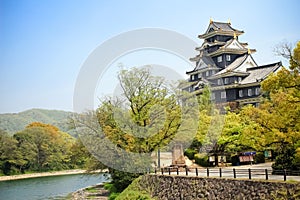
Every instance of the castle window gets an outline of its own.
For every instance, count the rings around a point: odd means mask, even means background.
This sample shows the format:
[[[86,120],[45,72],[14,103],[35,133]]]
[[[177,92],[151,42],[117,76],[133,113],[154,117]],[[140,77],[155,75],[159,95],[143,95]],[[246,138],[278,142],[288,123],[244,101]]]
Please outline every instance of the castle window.
[[[238,77],[238,81],[239,83],[243,80],[242,79],[241,77]]]
[[[198,78],[198,74],[193,74],[195,75],[191,75],[191,79],[192,81],[197,79]]]
[[[221,92],[221,97],[222,99],[226,98],[226,91],[222,91],[224,92]]]
[[[224,80],[225,84],[228,84],[229,82],[229,78],[225,78]]]
[[[243,97],[243,90],[239,90],[239,97]]]
[[[255,90],[255,95],[259,95],[260,93],[260,88],[258,86]]]
[[[209,76],[209,71],[206,71],[206,76]]]
[[[226,61],[231,61],[231,56],[230,55],[226,55]]]
[[[211,100],[215,100],[215,93],[211,93]]]
[[[218,79],[217,82],[218,85],[221,85],[222,83],[222,79]]]
[[[219,56],[217,59],[218,62],[222,62],[222,56]]]
[[[248,89],[248,96],[252,96],[252,89]]]

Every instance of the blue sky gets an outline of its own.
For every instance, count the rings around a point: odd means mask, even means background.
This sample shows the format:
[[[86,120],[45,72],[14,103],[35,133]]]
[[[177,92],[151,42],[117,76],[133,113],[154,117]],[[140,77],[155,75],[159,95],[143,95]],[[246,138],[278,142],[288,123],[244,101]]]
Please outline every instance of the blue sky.
[[[276,57],[272,51],[275,46],[284,41],[295,43],[300,40],[299,4],[297,0],[277,1],[266,0],[236,1],[120,1],[46,0],[41,1],[37,0],[0,0],[0,92],[1,96],[0,113],[18,112],[33,108],[58,109],[72,111],[73,107],[73,96],[76,80],[83,63],[94,49],[101,44],[114,36],[127,31],[141,28],[154,27],[172,30],[185,35],[200,44],[203,42],[196,37],[205,31],[211,18],[216,21],[224,21],[231,20],[232,26],[246,32],[238,39],[243,42],[248,42],[250,48],[254,48],[258,51],[253,55],[258,64],[267,64],[281,60],[287,63],[281,57]],[[126,66],[137,66],[151,61],[145,59],[148,53],[155,56],[154,52],[144,52],[143,54],[124,57],[111,64],[115,66],[121,63]],[[183,74],[192,68],[189,64],[173,59],[173,63],[177,72]],[[107,71],[106,79],[115,79],[116,75],[114,71]],[[95,94],[97,97],[107,93],[99,88]],[[162,55],[166,58],[172,60],[172,56]],[[104,82],[102,86],[110,83]]]

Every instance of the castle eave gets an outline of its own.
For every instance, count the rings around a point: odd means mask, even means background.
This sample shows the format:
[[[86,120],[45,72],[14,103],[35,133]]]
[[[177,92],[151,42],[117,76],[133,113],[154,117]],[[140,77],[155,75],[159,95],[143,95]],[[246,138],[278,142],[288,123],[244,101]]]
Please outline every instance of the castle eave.
[[[230,36],[234,36],[235,33],[237,37],[238,36],[244,33],[244,31],[228,31],[217,30],[207,33],[198,35],[198,38],[203,39],[207,39],[214,36],[219,35]]]

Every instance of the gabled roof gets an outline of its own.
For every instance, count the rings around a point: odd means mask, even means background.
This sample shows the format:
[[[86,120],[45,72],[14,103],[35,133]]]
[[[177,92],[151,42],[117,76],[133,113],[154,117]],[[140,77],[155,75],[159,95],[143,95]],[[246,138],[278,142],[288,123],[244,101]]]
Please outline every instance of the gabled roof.
[[[246,59],[248,55],[246,53],[245,55],[238,58],[228,66],[224,69],[214,75],[219,75],[224,73],[228,71],[232,71],[234,70],[242,64]]]
[[[231,23],[218,22],[210,21],[210,23],[205,33],[201,35],[198,36],[199,38],[204,39],[211,37],[215,35],[221,34],[224,35],[231,35],[233,36],[235,32],[236,35],[240,35],[244,33],[244,31],[242,31],[235,29],[231,26]]]
[[[216,56],[225,53],[242,54],[246,53],[247,51],[251,51],[249,52],[253,53],[257,51],[254,49],[247,49],[245,44],[244,43],[240,43],[236,38],[232,38],[234,39],[229,40],[221,47],[217,50],[207,55],[212,56]]]
[[[236,75],[245,76],[249,74],[249,73],[247,70],[247,69],[256,67],[258,66],[251,55],[250,54],[246,54],[238,58],[224,69],[220,71],[211,77],[213,79],[220,77],[227,76]]]
[[[224,48],[239,49],[246,49],[245,46],[236,39],[234,38],[235,39],[228,40],[223,47]]]
[[[203,69],[212,67],[216,67],[216,66],[214,62],[211,57],[206,56],[202,56],[199,61],[196,67],[191,71],[186,72],[186,74],[187,74]]]
[[[197,47],[194,49],[199,51],[209,46],[212,47],[210,46],[221,45],[219,46],[224,45],[226,44],[226,42],[218,41],[210,42],[207,41],[203,42],[203,44],[199,47]]]
[[[243,84],[249,84],[251,83],[260,82],[267,78],[270,74],[277,71],[282,67],[282,63],[280,62],[276,62],[278,63],[267,64],[269,65],[260,66],[252,68],[247,69],[247,71],[249,74],[249,76],[248,76],[239,83]]]

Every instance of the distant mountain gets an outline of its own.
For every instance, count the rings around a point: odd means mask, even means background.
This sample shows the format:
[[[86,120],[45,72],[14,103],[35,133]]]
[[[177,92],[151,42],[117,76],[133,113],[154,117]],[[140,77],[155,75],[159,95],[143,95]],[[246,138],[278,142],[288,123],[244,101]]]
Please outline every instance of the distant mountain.
[[[75,135],[75,131],[74,130],[70,130],[68,123],[73,113],[64,111],[56,110],[35,109],[31,109],[23,112],[18,113],[6,114],[0,114],[0,129],[5,131],[11,134],[13,134],[24,129],[27,125],[33,122],[40,122],[53,125],[57,127],[62,131],[67,132],[72,135]]]

